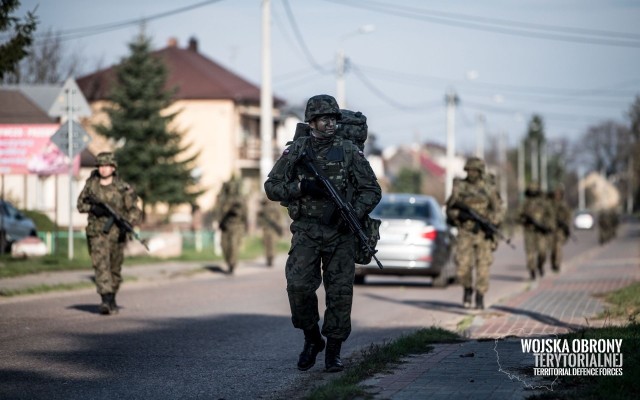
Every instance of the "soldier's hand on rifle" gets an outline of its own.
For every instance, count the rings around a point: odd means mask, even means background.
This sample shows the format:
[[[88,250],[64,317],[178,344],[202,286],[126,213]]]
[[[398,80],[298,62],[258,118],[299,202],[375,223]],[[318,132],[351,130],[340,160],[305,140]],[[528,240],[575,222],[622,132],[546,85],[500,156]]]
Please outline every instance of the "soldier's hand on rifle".
[[[300,190],[303,195],[308,195],[315,198],[321,198],[326,197],[326,192],[323,187],[322,183],[317,180],[305,179],[300,180]]]
[[[100,204],[93,204],[90,209],[90,213],[97,217],[105,217],[110,215],[110,214],[106,208]]]

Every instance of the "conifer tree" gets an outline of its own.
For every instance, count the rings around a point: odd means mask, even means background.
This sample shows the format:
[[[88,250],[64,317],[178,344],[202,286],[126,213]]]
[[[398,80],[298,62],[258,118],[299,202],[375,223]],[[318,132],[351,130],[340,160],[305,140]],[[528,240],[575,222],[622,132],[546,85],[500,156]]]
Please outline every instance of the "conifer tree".
[[[181,145],[181,134],[169,126],[177,113],[162,112],[172,103],[173,92],[165,88],[166,80],[168,72],[162,60],[152,54],[150,39],[141,33],[129,44],[130,54],[116,68],[116,81],[112,89],[109,99],[111,103],[105,110],[110,120],[108,124],[95,126],[98,133],[118,143],[124,144],[115,151],[119,174],[133,186],[145,205],[152,206],[163,202],[171,206],[193,202],[202,192],[195,190],[197,182],[191,172],[194,161],[198,154],[186,158],[181,155],[190,147]]]
[[[33,35],[38,23],[38,20],[34,12],[28,12],[23,22],[12,14],[20,5],[20,0],[3,0],[0,4],[0,33],[2,33],[3,39],[0,48],[0,81],[2,81],[6,73],[15,73],[18,63],[29,54],[29,50],[33,42]]]

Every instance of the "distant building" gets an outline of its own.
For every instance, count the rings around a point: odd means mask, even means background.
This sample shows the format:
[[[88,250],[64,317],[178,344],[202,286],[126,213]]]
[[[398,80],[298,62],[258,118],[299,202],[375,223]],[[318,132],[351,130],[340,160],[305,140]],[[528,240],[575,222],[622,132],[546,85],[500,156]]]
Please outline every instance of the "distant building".
[[[151,53],[163,60],[168,69],[167,89],[176,88],[174,102],[166,112],[179,112],[173,121],[178,131],[184,133],[183,144],[190,144],[189,152],[199,152],[196,166],[200,174],[200,187],[206,191],[197,201],[197,205],[205,212],[211,210],[222,184],[234,174],[241,177],[250,203],[250,212],[255,209],[262,190],[260,179],[259,162],[261,154],[260,119],[260,88],[208,58],[198,51],[198,42],[192,38],[186,48],[179,48],[175,39],[171,39],[167,47]],[[92,126],[105,121],[106,115],[102,110],[108,103],[108,94],[115,81],[115,68],[110,67],[79,78],[78,83],[89,102],[94,114],[82,124],[95,139],[90,146],[94,153],[111,149],[112,145],[96,134]],[[274,143],[273,147],[274,161],[281,154],[276,137],[284,100],[274,98]],[[190,208],[186,204],[181,215],[175,216],[176,220],[187,221]]]

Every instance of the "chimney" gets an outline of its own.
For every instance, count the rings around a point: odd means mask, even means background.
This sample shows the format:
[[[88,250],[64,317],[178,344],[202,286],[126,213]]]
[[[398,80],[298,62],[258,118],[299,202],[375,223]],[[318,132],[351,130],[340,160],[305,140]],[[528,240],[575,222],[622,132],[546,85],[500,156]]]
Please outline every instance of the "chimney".
[[[197,53],[198,51],[198,42],[196,38],[195,37],[191,37],[189,40],[188,45],[188,49]]]
[[[168,40],[167,46],[173,48],[177,47],[177,39],[174,37],[170,37]]]

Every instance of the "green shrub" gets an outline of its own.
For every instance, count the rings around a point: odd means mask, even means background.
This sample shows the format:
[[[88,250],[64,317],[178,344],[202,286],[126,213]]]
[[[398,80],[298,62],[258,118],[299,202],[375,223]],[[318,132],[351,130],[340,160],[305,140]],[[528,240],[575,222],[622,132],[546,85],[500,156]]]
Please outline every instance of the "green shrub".
[[[56,230],[55,223],[44,213],[39,211],[31,210],[21,210],[22,213],[27,217],[33,220],[39,232],[50,232]]]

